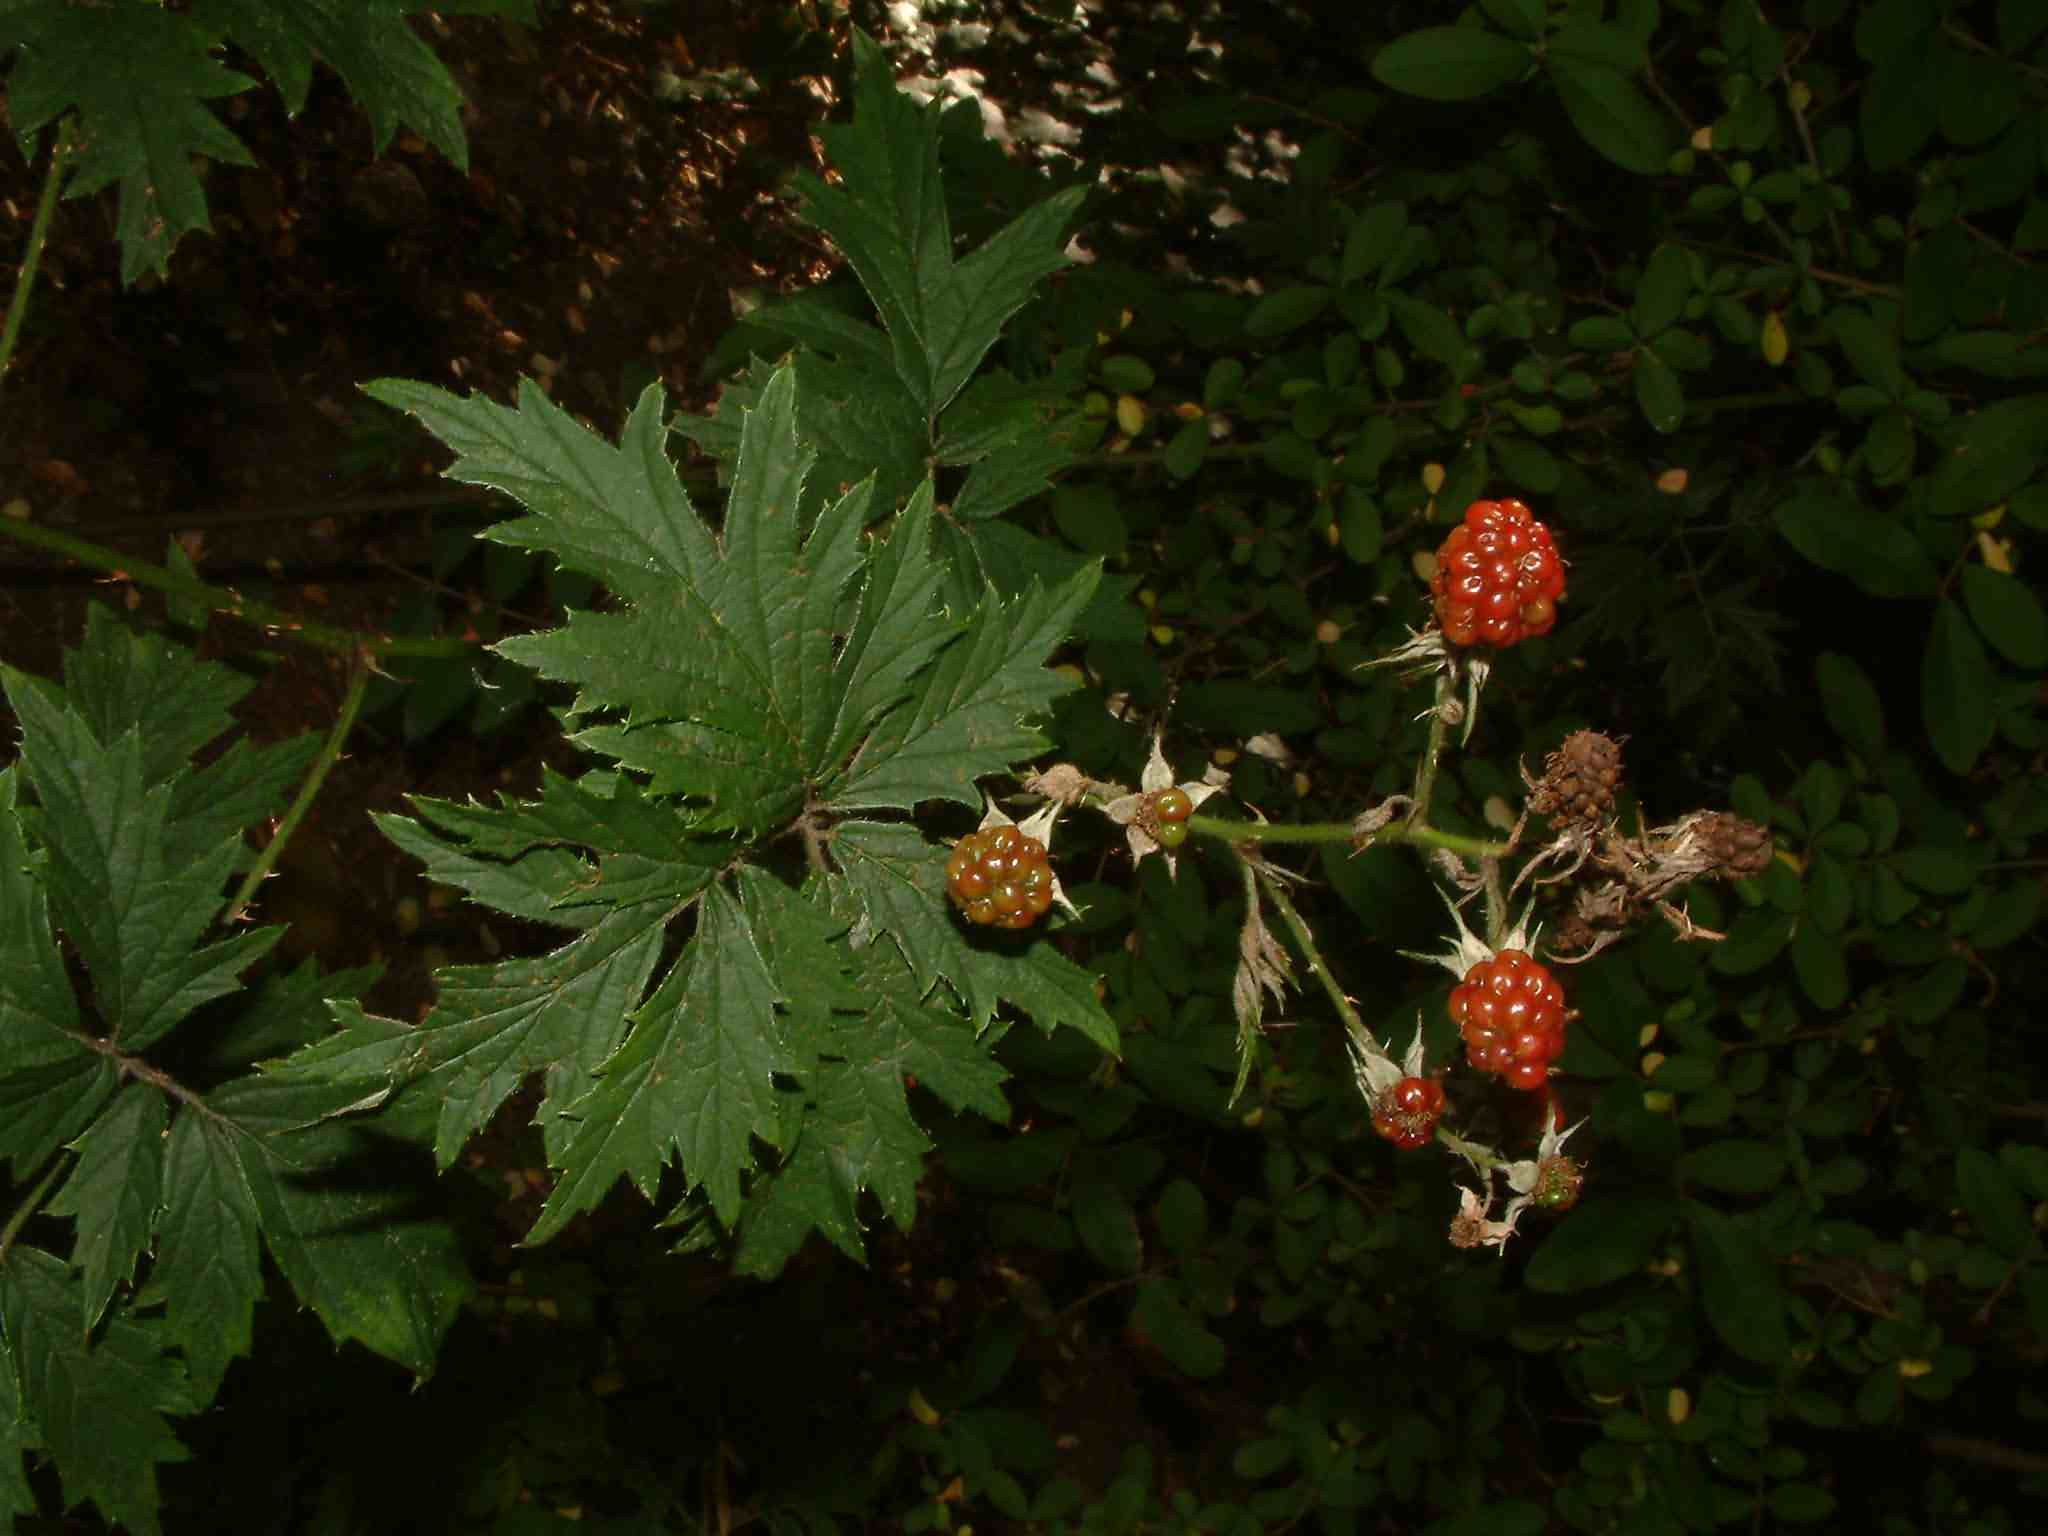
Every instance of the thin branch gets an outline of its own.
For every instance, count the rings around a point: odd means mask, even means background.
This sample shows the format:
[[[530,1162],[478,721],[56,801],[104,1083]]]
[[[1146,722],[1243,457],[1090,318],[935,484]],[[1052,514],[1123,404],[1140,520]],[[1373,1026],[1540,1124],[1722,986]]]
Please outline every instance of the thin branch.
[[[1933,1454],[2033,1475],[2048,1474],[2048,1457],[1988,1440],[1939,1432],[1928,1435],[1925,1440],[1926,1448]]]
[[[369,634],[313,621],[227,589],[183,577],[163,567],[136,560],[110,547],[27,522],[0,518],[0,536],[104,570],[116,578],[202,604],[208,608],[317,647],[350,656],[366,650],[376,657],[455,658],[475,655],[480,648],[473,642],[443,637],[409,637]]]
[[[1452,724],[1450,717],[1455,700],[1456,677],[1448,666],[1437,675],[1435,695],[1430,713],[1430,727],[1424,753],[1417,769],[1407,825],[1419,828],[1426,824],[1431,800],[1440,770],[1442,753]]]
[[[1511,850],[1507,844],[1421,825],[1412,820],[1390,825],[1359,839],[1356,822],[1280,823],[1241,821],[1197,814],[1185,823],[1190,835],[1203,836],[1234,844],[1308,844],[1344,843],[1360,849],[1383,844],[1403,843],[1445,849],[1463,856],[1477,858],[1506,856]]]
[[[52,1192],[58,1179],[69,1167],[72,1158],[65,1151],[53,1157],[43,1175],[17,1206],[0,1231],[0,1263],[4,1263],[6,1256],[22,1230]]]
[[[340,759],[344,745],[360,713],[373,667],[369,655],[359,653],[353,668],[350,683],[337,718],[289,809],[234,895],[223,920],[229,925],[239,922],[259,887],[272,871],[293,834],[302,823],[331,770]]]
[[[1808,162],[1821,182],[1824,196],[1825,176],[1804,108],[1798,98],[1788,62],[1780,67],[1780,78],[1785,90],[1786,102],[1808,157]],[[1838,260],[1846,263],[1849,259],[1847,242],[1834,207],[1830,202],[1827,211],[1827,218]]]
[[[71,147],[71,131],[68,118],[57,130],[53,138],[49,167],[31,227],[25,252],[0,336],[0,383],[4,383],[7,370],[11,363],[66,172],[66,164]]]

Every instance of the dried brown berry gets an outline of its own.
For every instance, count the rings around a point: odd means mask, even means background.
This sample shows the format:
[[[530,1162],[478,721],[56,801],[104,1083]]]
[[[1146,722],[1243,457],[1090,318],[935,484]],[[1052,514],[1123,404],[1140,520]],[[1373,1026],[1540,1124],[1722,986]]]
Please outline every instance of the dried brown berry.
[[[1701,818],[1693,830],[1703,850],[1716,864],[1713,872],[1723,878],[1733,880],[1756,876],[1768,868],[1773,855],[1772,837],[1768,828],[1731,813],[1719,812]]]
[[[1548,816],[1560,829],[1572,827],[1596,828],[1611,817],[1621,779],[1621,747],[1619,742],[1596,731],[1578,731],[1567,737],[1559,748],[1546,756],[1545,773],[1529,794],[1528,807],[1534,813]]]

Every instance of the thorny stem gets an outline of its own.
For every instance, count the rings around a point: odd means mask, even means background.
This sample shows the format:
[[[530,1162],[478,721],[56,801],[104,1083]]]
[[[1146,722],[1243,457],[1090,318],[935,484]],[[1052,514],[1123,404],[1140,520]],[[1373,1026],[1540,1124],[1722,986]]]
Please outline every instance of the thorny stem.
[[[1231,843],[1284,843],[1313,844],[1358,842],[1361,848],[1386,843],[1405,843],[1445,849],[1470,858],[1504,857],[1510,850],[1506,844],[1449,832],[1410,821],[1390,825],[1369,835],[1360,843],[1354,822],[1286,823],[1252,822],[1197,815],[1185,823],[1191,835],[1205,836]]]
[[[1510,913],[1502,880],[1500,860],[1496,857],[1486,857],[1481,861],[1484,883],[1488,943],[1496,948],[1500,946],[1510,925]]]
[[[3,382],[14,353],[66,171],[66,164],[72,144],[68,120],[55,134],[49,166],[30,231],[26,249],[0,336],[0,382]]]
[[[148,1084],[185,1107],[224,1125],[231,1123],[198,1093],[140,1057],[122,1052],[113,1041],[75,1032],[72,1037],[76,1043],[108,1058],[115,1066],[119,1074]]]
[[[329,773],[341,756],[344,745],[360,713],[373,667],[367,654],[359,652],[340,712],[296,796],[274,833],[243,880],[227,910],[224,921],[231,926],[240,920],[255,893],[276,865],[286,845],[304,819]]]
[[[1450,722],[1448,709],[1455,697],[1455,674],[1448,667],[1438,673],[1430,716],[1431,722],[1424,754],[1418,766],[1412,795],[1413,803],[1405,825],[1410,831],[1426,828],[1430,801],[1439,772],[1443,750],[1449,734]]]
[[[0,1262],[3,1262],[22,1229],[52,1192],[58,1179],[70,1166],[71,1159],[69,1153],[61,1153],[52,1159],[43,1176],[21,1201],[0,1230]]]
[[[0,519],[0,536],[102,569],[121,579],[191,601],[276,632],[286,633],[317,647],[349,656],[366,651],[376,657],[451,658],[475,655],[479,647],[473,642],[445,637],[405,637],[369,634],[308,620],[282,609],[245,597],[231,589],[191,580],[160,566],[140,562],[109,547],[54,530],[11,519]]]
[[[1311,972],[1323,986],[1350,1035],[1355,1039],[1369,1039],[1360,1015],[1335,979],[1316,944],[1312,931],[1291,900],[1282,882],[1257,864],[1252,864],[1268,899],[1279,914],[1298,945]]]
[[[1488,1175],[1512,1161],[1501,1156],[1493,1149],[1482,1144],[1469,1141],[1439,1125],[1435,1139],[1449,1151],[1466,1159],[1480,1172]]]

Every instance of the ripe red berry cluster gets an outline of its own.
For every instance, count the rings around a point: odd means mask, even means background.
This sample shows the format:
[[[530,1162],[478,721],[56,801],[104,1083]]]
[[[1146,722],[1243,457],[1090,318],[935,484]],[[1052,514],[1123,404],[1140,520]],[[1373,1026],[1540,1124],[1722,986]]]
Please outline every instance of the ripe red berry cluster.
[[[975,924],[1013,929],[1028,928],[1048,911],[1054,899],[1054,879],[1044,843],[1009,823],[997,823],[969,835],[956,844],[947,862],[947,888],[950,899]]]
[[[1399,1148],[1410,1149],[1426,1145],[1433,1137],[1445,1105],[1445,1095],[1441,1084],[1435,1080],[1409,1076],[1382,1092],[1373,1105],[1372,1119],[1375,1132]]]
[[[1500,1074],[1514,1089],[1532,1090],[1544,1086],[1551,1062],[1563,1051],[1568,1014],[1563,990],[1547,968],[1525,952],[1508,948],[1473,966],[1450,995],[1449,1013],[1461,1030],[1470,1063],[1478,1071]]]
[[[1185,825],[1194,808],[1191,797],[1183,790],[1172,786],[1155,792],[1151,799],[1151,811],[1155,826],[1155,836],[1162,847],[1172,850],[1184,843],[1188,834]]]
[[[1550,631],[1556,621],[1556,604],[1565,591],[1565,572],[1549,532],[1518,499],[1475,501],[1436,553],[1437,566],[1431,582],[1437,619],[1446,641],[1452,645],[1502,648]]]

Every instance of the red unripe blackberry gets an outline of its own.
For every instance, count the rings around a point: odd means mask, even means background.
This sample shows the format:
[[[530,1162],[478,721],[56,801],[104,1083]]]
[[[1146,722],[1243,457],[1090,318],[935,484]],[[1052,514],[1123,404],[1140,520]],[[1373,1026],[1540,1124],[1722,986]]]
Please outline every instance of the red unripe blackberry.
[[[1375,1132],[1399,1148],[1410,1149],[1425,1145],[1431,1140],[1444,1109],[1445,1097],[1441,1084],[1435,1080],[1409,1076],[1380,1094],[1373,1106],[1372,1118]]]
[[[1028,928],[1047,912],[1054,901],[1055,883],[1044,844],[1012,824],[999,823],[968,835],[955,845],[947,861],[947,888],[950,899],[969,919],[979,925],[1018,929]]]
[[[1473,1068],[1500,1075],[1514,1088],[1532,1090],[1544,1086],[1551,1063],[1562,1053],[1569,1017],[1563,990],[1546,967],[1521,950],[1506,949],[1471,967],[1449,997],[1449,1014],[1459,1026]]]
[[[1557,603],[1565,591],[1565,574],[1548,529],[1534,518],[1525,503],[1512,499],[1475,501],[1436,553],[1437,568],[1431,580],[1436,615],[1445,639],[1450,645],[1502,648],[1548,632],[1555,624]]]

